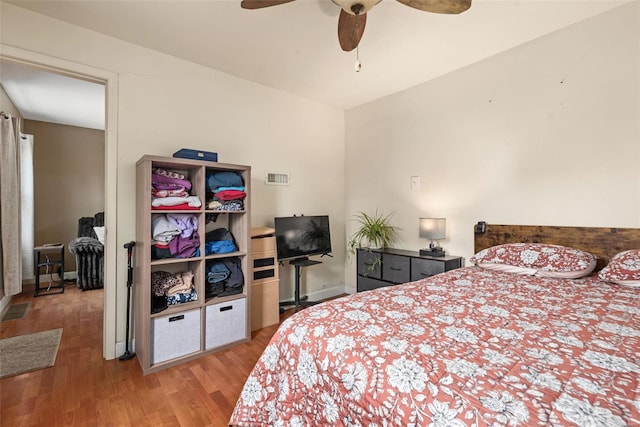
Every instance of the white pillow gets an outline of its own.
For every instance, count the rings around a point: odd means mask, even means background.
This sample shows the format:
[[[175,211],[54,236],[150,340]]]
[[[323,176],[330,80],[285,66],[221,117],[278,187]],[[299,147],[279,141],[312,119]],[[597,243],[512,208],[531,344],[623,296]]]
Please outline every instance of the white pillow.
[[[95,233],[100,243],[104,245],[105,243],[105,227],[103,226],[99,227],[93,227]]]

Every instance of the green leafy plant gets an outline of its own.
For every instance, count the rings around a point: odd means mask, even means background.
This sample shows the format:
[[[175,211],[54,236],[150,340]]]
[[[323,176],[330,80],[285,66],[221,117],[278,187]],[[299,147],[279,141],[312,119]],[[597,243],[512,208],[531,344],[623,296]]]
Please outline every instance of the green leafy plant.
[[[391,246],[396,239],[398,228],[390,224],[391,213],[383,217],[376,209],[375,214],[369,215],[363,212],[359,212],[354,218],[361,225],[358,229],[351,237],[348,243],[348,252],[353,255],[358,248],[367,247],[371,249],[386,248]]]

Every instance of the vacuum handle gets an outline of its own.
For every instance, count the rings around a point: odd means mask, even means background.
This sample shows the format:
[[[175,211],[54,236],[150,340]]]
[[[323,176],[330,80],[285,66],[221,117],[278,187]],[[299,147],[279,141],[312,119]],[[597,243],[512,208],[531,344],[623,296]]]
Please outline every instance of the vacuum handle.
[[[124,248],[126,248],[128,252],[128,264],[127,285],[130,288],[133,282],[133,270],[132,253],[132,249],[135,245],[136,243],[135,241],[131,241],[129,242],[124,244]]]

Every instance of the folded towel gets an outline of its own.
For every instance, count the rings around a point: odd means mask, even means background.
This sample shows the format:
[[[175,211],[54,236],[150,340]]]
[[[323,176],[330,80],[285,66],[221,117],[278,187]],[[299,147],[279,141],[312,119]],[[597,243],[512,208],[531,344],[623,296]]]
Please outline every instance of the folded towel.
[[[201,207],[201,202],[198,196],[190,196],[188,197],[174,197],[154,198],[151,203],[153,207],[168,206],[174,206],[183,204],[187,204],[191,207]]]

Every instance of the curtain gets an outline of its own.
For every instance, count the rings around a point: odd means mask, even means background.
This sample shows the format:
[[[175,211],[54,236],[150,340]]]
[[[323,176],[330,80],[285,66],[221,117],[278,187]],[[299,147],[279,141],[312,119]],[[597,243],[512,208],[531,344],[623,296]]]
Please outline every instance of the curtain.
[[[2,269],[0,292],[0,297],[19,294],[22,290],[22,269],[20,227],[20,168],[19,149],[20,119],[3,112],[0,115],[0,239],[0,261]]]
[[[22,279],[28,281],[34,278],[34,265],[33,261],[34,237],[34,182],[33,159],[33,135],[21,134],[19,147],[20,169],[21,233],[22,273]]]

